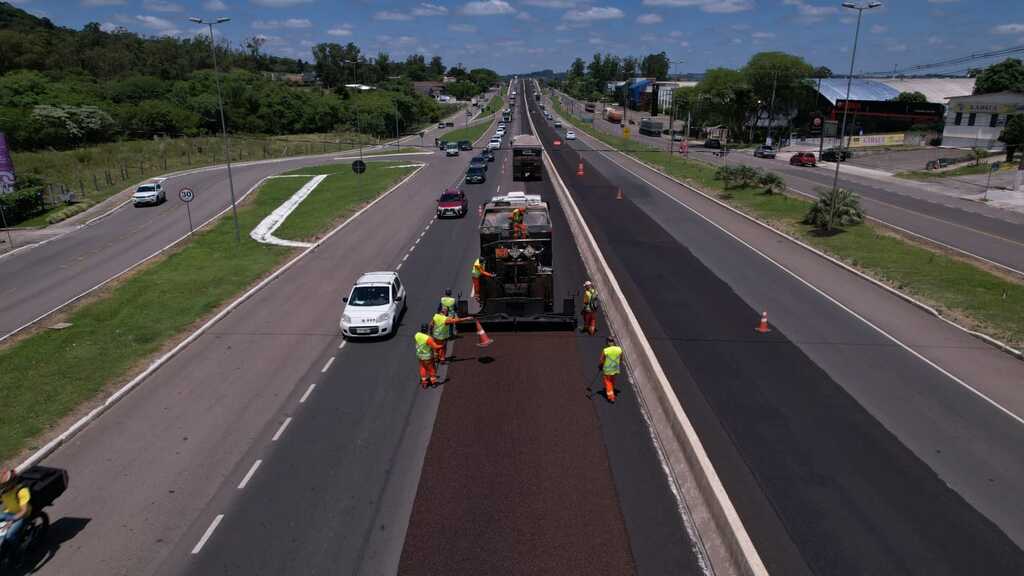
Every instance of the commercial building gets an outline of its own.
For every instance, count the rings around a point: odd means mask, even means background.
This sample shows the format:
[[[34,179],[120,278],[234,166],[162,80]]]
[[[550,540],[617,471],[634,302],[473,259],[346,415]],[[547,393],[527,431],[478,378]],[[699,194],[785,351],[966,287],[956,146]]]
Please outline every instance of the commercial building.
[[[444,83],[435,81],[418,81],[413,83],[413,87],[416,92],[427,96],[436,97],[444,93]]]
[[[942,145],[952,147],[976,147],[997,150],[1004,150],[1004,144],[998,141],[998,137],[1009,118],[1016,114],[1024,114],[1024,93],[1000,92],[994,93],[950,98],[945,120],[945,124],[942,139]]]
[[[659,81],[655,83],[654,90],[656,94],[655,100],[657,107],[653,115],[664,114],[670,114],[674,91],[680,88],[697,86],[697,82],[693,81]]]

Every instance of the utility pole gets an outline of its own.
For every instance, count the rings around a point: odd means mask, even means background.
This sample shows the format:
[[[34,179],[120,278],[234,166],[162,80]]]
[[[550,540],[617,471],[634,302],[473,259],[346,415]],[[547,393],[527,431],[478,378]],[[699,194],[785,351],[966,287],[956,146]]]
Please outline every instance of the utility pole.
[[[771,134],[773,122],[774,106],[778,71],[777,70],[773,72],[773,84],[771,97],[769,105],[768,116],[768,124],[766,140],[766,145],[773,145]]]
[[[220,17],[210,21],[205,21],[201,18],[191,17],[187,19],[195,23],[208,25],[209,29],[211,51],[218,97],[219,111],[224,147],[226,166],[229,183],[229,187],[236,240],[236,245],[240,243],[240,232],[232,174],[229,141],[227,133],[219,71],[217,65],[213,26],[230,21],[228,17]]]

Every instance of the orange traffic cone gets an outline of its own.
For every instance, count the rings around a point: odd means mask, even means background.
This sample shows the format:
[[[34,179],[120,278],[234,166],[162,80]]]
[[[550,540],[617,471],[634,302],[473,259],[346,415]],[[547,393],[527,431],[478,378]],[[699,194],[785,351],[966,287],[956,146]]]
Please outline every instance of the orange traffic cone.
[[[493,343],[493,341],[486,333],[482,327],[479,321],[477,319],[476,324],[477,333],[479,340],[477,347],[486,347]]]
[[[618,200],[622,200],[623,198],[623,194],[621,188],[621,186],[618,190],[616,198]]]
[[[578,166],[577,175],[578,176],[584,176],[584,166],[582,161],[581,160]]]
[[[771,329],[768,324],[768,319],[766,310],[762,314],[761,319],[759,325],[755,329],[756,332],[763,333],[767,333],[771,331]]]

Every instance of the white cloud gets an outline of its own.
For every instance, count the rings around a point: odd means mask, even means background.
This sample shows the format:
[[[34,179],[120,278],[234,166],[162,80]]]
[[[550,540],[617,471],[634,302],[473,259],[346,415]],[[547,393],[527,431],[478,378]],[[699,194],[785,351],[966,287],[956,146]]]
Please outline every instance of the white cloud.
[[[738,31],[743,31],[748,30],[752,27],[748,24],[735,24],[729,27],[732,29]]]
[[[533,17],[527,12],[521,11],[517,14],[516,19],[523,21],[532,21]]]
[[[424,2],[419,4],[412,12],[414,16],[442,16],[448,14],[448,8],[444,6]]]
[[[408,21],[413,19],[413,16],[403,12],[387,11],[378,11],[373,16],[373,20],[388,21]]]
[[[690,44],[689,42],[684,40],[679,42],[679,46],[686,48],[687,48],[691,45]]]
[[[288,43],[285,39],[279,36],[259,34],[255,36],[255,37],[263,41],[266,46],[271,47],[279,47],[284,46]]]
[[[113,32],[119,28],[119,26],[111,22],[103,22],[100,26],[101,30],[108,33]]]
[[[144,27],[154,30],[161,31],[176,29],[176,24],[175,24],[169,20],[155,16],[147,15],[137,15],[134,19]]]
[[[162,0],[144,0],[143,5],[143,9],[159,12],[182,12],[185,8],[179,4]]]
[[[870,32],[874,34],[880,34],[886,32],[888,29],[885,25],[875,24],[870,27]]]
[[[266,20],[268,21],[258,20],[252,22],[252,29],[270,30],[282,28],[291,29],[301,29],[313,27],[311,21],[307,19],[290,18],[285,20]]]
[[[576,9],[566,12],[561,19],[576,22],[588,22],[600,20],[619,19],[624,18],[624,13],[618,8],[609,6],[607,7],[591,7],[584,10]]]
[[[207,0],[203,5],[204,9],[210,11],[218,11],[227,10],[228,6],[221,0]]]
[[[477,31],[477,27],[472,25],[466,24],[451,24],[447,27],[450,31],[466,33],[474,33]]]
[[[892,52],[903,52],[907,51],[908,47],[905,43],[892,43],[887,46],[885,50]]]
[[[758,31],[760,32],[755,32],[750,35],[756,39],[768,39],[775,38],[776,34],[772,32],[764,32]]]
[[[960,0],[928,0],[929,3],[936,4],[942,4],[955,3],[959,1]]]
[[[310,3],[314,0],[250,0],[251,3],[258,6],[274,8],[293,7],[302,4]]]
[[[648,13],[640,15],[636,18],[636,22],[640,24],[655,24],[663,22],[663,19],[660,15],[652,13]]]
[[[991,30],[994,34],[1013,34],[1024,33],[1024,23],[1009,23],[996,26]]]
[[[484,16],[510,14],[517,12],[509,3],[504,0],[479,0],[470,2],[463,6],[462,11],[465,15]]]
[[[391,47],[395,47],[399,48],[412,46],[417,44],[418,42],[417,38],[413,36],[401,36],[395,37],[388,35],[378,35],[376,38],[379,43]]]
[[[738,38],[739,37],[735,37],[730,40],[730,42],[733,44],[739,45],[742,44],[742,39]]]
[[[654,6],[687,7],[699,7],[702,11],[710,13],[732,13],[749,10],[753,8],[753,0],[643,0],[643,5]]]
[[[944,39],[942,37],[935,35],[928,37],[928,44],[934,46],[941,45],[944,43]]]
[[[566,31],[570,28],[566,25],[564,24],[560,24],[555,27],[555,31],[564,32],[562,31]]]
[[[333,36],[351,36],[352,32],[349,25],[342,25],[344,26],[332,28],[327,30],[327,34]]]
[[[556,8],[561,9],[574,7],[576,3],[574,0],[524,0],[523,4],[547,8]]]
[[[122,5],[126,4],[126,0],[81,0],[81,5],[87,7],[92,7],[113,6]]]
[[[308,40],[302,40],[298,43],[302,46],[307,48],[312,47],[316,45],[316,42]]]
[[[593,37],[589,38],[588,43],[592,45],[604,45],[605,41],[601,38],[597,37]]]
[[[682,31],[674,30],[669,33],[669,37],[676,38],[680,37],[683,35]]]

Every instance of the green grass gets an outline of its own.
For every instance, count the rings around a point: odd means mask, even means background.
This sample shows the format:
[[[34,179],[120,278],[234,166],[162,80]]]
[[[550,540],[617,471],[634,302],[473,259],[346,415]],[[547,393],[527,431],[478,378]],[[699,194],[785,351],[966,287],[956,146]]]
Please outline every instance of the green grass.
[[[724,183],[714,178],[716,168],[705,163],[668,154],[622,138],[606,134],[583,122],[563,114],[573,124],[607,144],[659,168],[668,174],[710,193],[777,228],[781,229],[885,282],[902,291],[919,298],[982,331],[1018,347],[1024,343],[1024,314],[1019,313],[1024,305],[1024,285],[994,274],[971,263],[931,250],[884,232],[884,228],[869,224],[854,226],[832,236],[820,236],[801,222],[811,203],[806,200],[779,194],[767,195],[757,188],[724,188]]]
[[[483,122],[463,128],[453,130],[446,133],[440,138],[449,142],[457,142],[463,140],[474,142],[482,136],[491,126],[491,122]]]
[[[900,172],[893,175],[902,178],[923,181],[953,177],[975,175],[983,175],[988,173],[990,169],[990,164],[986,163],[976,165],[972,164],[945,171],[914,171]],[[1016,169],[1016,166],[1012,163],[1003,162],[1000,167],[1000,171],[1008,171]]]
[[[4,421],[0,429],[0,461],[8,459],[30,444],[31,440],[112,383],[126,380],[132,368],[163,347],[171,339],[231,299],[294,254],[295,249],[259,244],[246,233],[305,182],[302,178],[272,179],[240,207],[238,214],[242,230],[242,242],[236,246],[232,219],[225,217],[208,229],[197,233],[182,249],[144,268],[102,296],[71,311],[66,320],[73,325],[61,331],[43,330],[0,350],[0,396],[3,400]],[[337,195],[328,194],[315,200],[315,209],[296,210],[296,222],[286,221],[294,238],[309,238],[384,190],[409,172],[411,168],[386,168],[393,163],[372,163],[365,171],[362,191],[346,193],[346,182],[358,179],[347,165],[306,168],[317,173],[332,172]]]
[[[496,113],[504,108],[504,99],[500,93],[491,98],[487,106],[482,110],[481,115],[487,115]]]

